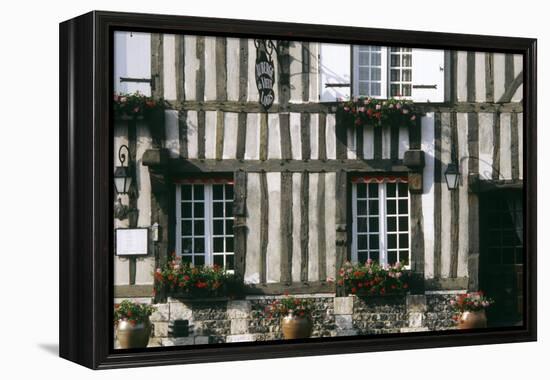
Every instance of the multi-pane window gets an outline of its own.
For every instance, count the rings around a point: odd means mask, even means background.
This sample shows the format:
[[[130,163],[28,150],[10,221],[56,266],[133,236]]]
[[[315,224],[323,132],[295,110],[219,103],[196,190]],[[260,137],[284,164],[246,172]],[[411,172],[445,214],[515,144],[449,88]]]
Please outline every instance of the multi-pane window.
[[[353,94],[357,96],[367,96],[376,98],[397,97],[412,97],[412,48],[369,46],[354,46],[354,62],[353,66],[354,78]]]
[[[389,50],[390,76],[390,97],[410,97],[412,94],[412,48],[407,48],[391,47]]]
[[[380,177],[355,177],[352,181],[352,204],[353,226],[352,255],[353,261],[363,263],[369,259],[384,264],[392,265],[399,261],[409,266],[410,239],[409,228],[409,203],[408,188],[405,178],[401,177],[384,178]]]
[[[222,180],[204,181],[189,181],[179,185],[176,192],[177,210],[176,208],[177,228],[176,253],[182,257],[182,262],[197,265],[219,265],[228,270],[234,270],[233,202],[233,184],[229,181]]]
[[[379,46],[357,46],[355,50],[355,61],[356,63],[354,73],[355,77],[356,77],[354,93],[361,96],[380,97],[385,95],[385,83],[386,71],[385,67],[386,55],[385,49]]]

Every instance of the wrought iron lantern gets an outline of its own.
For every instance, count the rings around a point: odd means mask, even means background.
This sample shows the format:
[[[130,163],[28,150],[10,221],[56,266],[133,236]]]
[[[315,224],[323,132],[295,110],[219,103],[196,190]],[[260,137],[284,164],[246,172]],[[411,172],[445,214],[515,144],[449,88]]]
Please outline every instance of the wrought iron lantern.
[[[132,183],[132,177],[129,168],[129,162],[125,167],[126,155],[121,150],[126,149],[129,158],[129,149],[127,145],[123,145],[119,147],[118,157],[121,165],[116,167],[114,175],[114,183],[117,194],[128,194],[130,187]]]
[[[459,180],[460,174],[458,166],[456,163],[450,163],[449,165],[448,163],[445,173],[445,177],[448,189],[450,190],[454,190],[458,188],[459,184]]]

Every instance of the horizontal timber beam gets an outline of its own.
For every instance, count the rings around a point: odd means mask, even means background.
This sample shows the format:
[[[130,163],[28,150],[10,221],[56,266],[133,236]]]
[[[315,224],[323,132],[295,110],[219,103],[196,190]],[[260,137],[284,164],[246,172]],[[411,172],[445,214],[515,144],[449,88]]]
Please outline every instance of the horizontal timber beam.
[[[333,172],[341,170],[348,172],[360,171],[371,172],[401,172],[406,173],[409,169],[402,164],[402,160],[394,161],[390,159],[378,160],[311,160],[306,161],[296,160],[281,160],[277,159],[269,160],[246,160],[226,159],[222,160],[208,159],[184,159],[178,158],[159,161],[146,161],[145,158],[154,154],[144,155],[143,164],[156,170],[160,169],[174,175],[181,173],[228,172],[232,172],[241,170],[249,172]]]
[[[454,104],[446,103],[414,103],[414,107],[419,113],[434,112],[457,112],[461,113],[476,112],[523,112],[523,106],[522,102],[510,102],[502,103],[482,102],[478,103],[474,102],[459,102]],[[167,102],[167,109],[193,111],[212,111],[235,112],[258,113],[265,112],[262,106],[257,102],[221,101],[175,101]],[[319,113],[332,113],[336,112],[338,103],[320,103],[316,102],[304,103],[292,103],[290,102],[284,105],[273,104],[268,111],[270,113],[300,112]]]
[[[280,295],[286,292],[293,294],[329,293],[335,293],[335,284],[326,282],[296,282],[288,284],[281,283],[265,284],[247,284],[245,287],[245,294],[250,295]]]

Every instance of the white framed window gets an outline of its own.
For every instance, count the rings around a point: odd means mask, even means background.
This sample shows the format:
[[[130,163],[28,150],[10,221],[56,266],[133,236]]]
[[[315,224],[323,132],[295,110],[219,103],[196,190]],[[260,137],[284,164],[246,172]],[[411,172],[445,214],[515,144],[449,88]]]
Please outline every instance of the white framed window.
[[[399,97],[410,98],[412,95],[412,80],[413,72],[412,65],[413,57],[411,48],[390,47],[389,50],[389,97]]]
[[[182,257],[182,262],[197,265],[219,265],[229,271],[234,270],[233,197],[233,184],[231,180],[214,179],[216,180],[185,180],[176,187],[176,254]]]
[[[353,71],[355,79],[353,93],[362,96],[367,96],[375,98],[382,98],[386,97],[387,91],[387,52],[386,48],[378,46],[356,46],[354,50],[354,56],[353,60],[354,64]]]
[[[352,261],[363,263],[370,259],[379,263],[392,265],[398,262],[403,262],[408,267],[410,262],[409,193],[406,177],[394,176],[381,177],[377,176],[357,176],[352,178]]]

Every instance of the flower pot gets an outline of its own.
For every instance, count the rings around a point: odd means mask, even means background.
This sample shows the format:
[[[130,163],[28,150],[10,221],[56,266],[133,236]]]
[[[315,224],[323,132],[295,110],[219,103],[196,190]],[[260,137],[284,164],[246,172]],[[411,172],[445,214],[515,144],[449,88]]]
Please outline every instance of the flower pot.
[[[282,319],[282,330],[284,339],[294,339],[309,338],[311,334],[312,326],[312,322],[308,316],[303,316],[303,317],[294,315],[293,311],[290,310],[287,316]]]
[[[116,336],[122,349],[137,348],[143,348],[147,347],[147,346],[151,332],[152,326],[149,320],[132,325],[131,323],[125,320],[119,320],[116,329]]]
[[[487,328],[487,321],[486,314],[484,309],[476,311],[466,311],[461,314],[458,323],[458,329],[466,329]]]

